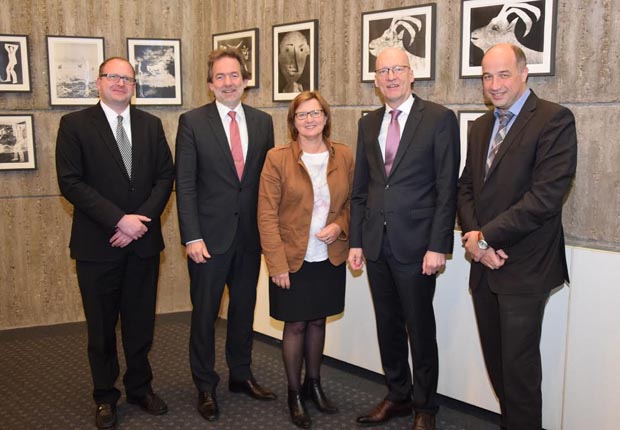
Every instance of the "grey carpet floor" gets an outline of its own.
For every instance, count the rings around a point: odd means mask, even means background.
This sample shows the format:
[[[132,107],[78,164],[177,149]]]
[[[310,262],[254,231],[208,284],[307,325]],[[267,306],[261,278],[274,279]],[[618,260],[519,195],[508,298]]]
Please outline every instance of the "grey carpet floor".
[[[278,342],[258,335],[255,340],[253,354],[253,369],[256,379],[276,392],[279,397],[275,402],[260,402],[243,395],[230,393],[227,388],[228,375],[224,358],[225,321],[218,322],[216,347],[217,351],[217,370],[222,378],[217,392],[220,409],[220,419],[212,424],[204,421],[196,410],[197,393],[192,381],[188,361],[189,313],[158,315],[156,325],[155,342],[150,356],[154,374],[153,387],[169,405],[169,413],[155,418],[143,412],[136,406],[127,404],[123,396],[118,405],[119,429],[152,430],[187,429],[254,429],[258,430],[297,429],[290,422],[286,405],[286,383]],[[0,429],[14,430],[47,429],[51,430],[94,429],[94,404],[91,398],[91,381],[86,352],[86,328],[84,322],[52,326],[0,331]],[[321,415],[312,405],[308,405],[313,422],[312,428],[317,430],[356,429],[355,420],[357,415],[372,408],[387,393],[379,375],[326,359],[322,371],[323,386],[329,397],[339,406],[340,412],[334,415]],[[441,397],[442,406],[437,417],[437,428],[441,430],[483,430],[498,429],[496,415]],[[412,417],[403,417],[375,429],[411,429]],[[121,373],[125,363],[121,357]]]

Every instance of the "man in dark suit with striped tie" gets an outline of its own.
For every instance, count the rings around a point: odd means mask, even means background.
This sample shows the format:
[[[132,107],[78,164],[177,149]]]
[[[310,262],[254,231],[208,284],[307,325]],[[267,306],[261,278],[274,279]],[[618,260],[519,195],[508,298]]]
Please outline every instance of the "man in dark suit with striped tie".
[[[167,413],[167,405],[151,388],[152,373],[148,358],[153,338],[160,253],[164,247],[160,221],[160,216],[169,198],[174,178],[173,162],[161,121],[156,117],[129,105],[135,88],[134,69],[127,60],[115,56],[101,64],[97,81],[100,99],[97,105],[62,117],[57,137],[56,162],[59,186],[62,194],[74,207],[70,245],[71,255],[76,261],[76,269],[88,330],[88,353],[94,386],[93,397],[97,405],[96,424],[98,428],[110,428],[116,425],[116,405],[121,393],[114,386],[119,373],[115,329],[120,314],[124,350],[127,366],[123,379],[128,402],[138,404],[148,413],[157,415]]]
[[[551,290],[569,280],[561,216],[563,201],[570,187],[576,170],[577,144],[574,116],[568,108],[538,98],[527,86],[528,69],[523,51],[514,45],[500,44],[487,51],[482,62],[482,78],[484,95],[496,108],[476,120],[470,129],[466,166],[459,181],[458,210],[465,248],[472,261],[469,284],[471,289],[484,358],[491,382],[500,404],[503,428],[511,430],[533,430],[542,428],[541,359],[539,346],[545,305]]]

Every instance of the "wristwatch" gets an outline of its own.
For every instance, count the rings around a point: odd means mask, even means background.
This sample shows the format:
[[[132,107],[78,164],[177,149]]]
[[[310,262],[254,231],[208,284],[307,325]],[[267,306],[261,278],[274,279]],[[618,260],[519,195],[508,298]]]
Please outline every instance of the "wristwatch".
[[[486,250],[490,247],[484,238],[484,237],[481,231],[479,231],[478,234],[478,247],[483,250]]]

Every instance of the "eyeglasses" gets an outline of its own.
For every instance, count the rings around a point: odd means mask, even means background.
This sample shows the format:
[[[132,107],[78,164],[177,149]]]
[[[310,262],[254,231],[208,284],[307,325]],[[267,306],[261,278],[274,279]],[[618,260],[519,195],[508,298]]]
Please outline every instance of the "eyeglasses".
[[[117,83],[121,80],[123,81],[125,85],[133,85],[136,83],[136,79],[132,77],[125,76],[121,76],[117,74],[112,74],[106,73],[108,74],[101,74],[98,76],[102,77],[106,77],[107,80],[112,82]]]
[[[295,118],[300,120],[304,120],[309,116],[312,118],[316,118],[320,117],[323,112],[323,110],[321,109],[317,109],[315,110],[304,112],[295,112],[295,115],[294,113]]]
[[[375,70],[376,75],[382,78],[386,77],[388,76],[390,71],[395,75],[399,75],[403,74],[406,70],[410,68],[409,66],[403,66],[399,65],[397,66],[390,67],[386,67],[379,69]]]

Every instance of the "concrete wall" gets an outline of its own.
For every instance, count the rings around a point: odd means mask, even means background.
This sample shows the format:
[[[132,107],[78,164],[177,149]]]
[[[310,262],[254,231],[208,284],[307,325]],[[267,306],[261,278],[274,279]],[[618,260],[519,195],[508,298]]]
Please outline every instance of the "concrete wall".
[[[60,323],[83,319],[74,268],[68,252],[71,206],[60,196],[55,176],[54,151],[58,121],[69,109],[49,106],[46,35],[105,36],[105,56],[126,55],[126,37],[177,38],[182,39],[183,106],[145,108],[162,118],[169,143],[173,150],[178,114],[208,101],[205,58],[211,48],[211,34],[256,27],[260,28],[260,87],[247,93],[246,102],[266,110],[274,116],[277,143],[286,142],[285,113],[288,104],[272,102],[271,75],[272,25],[311,19],[319,19],[319,88],[334,108],[334,139],[355,146],[356,124],[362,109],[371,109],[380,104],[371,83],[360,83],[360,25],[362,12],[420,4],[427,1],[353,0],[333,1],[313,0],[292,3],[278,0],[240,1],[196,0],[102,1],[68,0],[4,0],[0,22],[0,34],[29,34],[32,93],[0,93],[0,114],[33,113],[38,169],[33,171],[0,172],[0,314],[0,328]],[[612,72],[620,69],[620,27],[612,25],[620,20],[619,2],[596,0],[558,0],[556,74],[551,77],[530,78],[530,85],[541,96],[568,105],[576,114],[579,139],[579,161],[577,179],[565,207],[565,227],[569,244],[620,251],[620,175],[615,171],[620,163],[620,148],[612,137],[611,125],[619,115],[620,74]],[[416,83],[415,92],[421,96],[447,105],[455,110],[483,108],[480,83],[477,79],[459,79],[461,2],[457,0],[437,0],[436,78],[432,81]],[[186,267],[179,239],[173,195],[163,217],[167,248],[164,252],[158,304],[158,312],[189,310]]]

